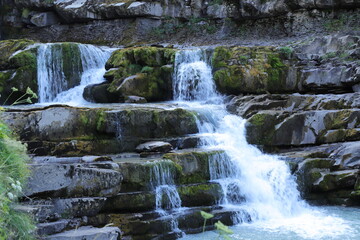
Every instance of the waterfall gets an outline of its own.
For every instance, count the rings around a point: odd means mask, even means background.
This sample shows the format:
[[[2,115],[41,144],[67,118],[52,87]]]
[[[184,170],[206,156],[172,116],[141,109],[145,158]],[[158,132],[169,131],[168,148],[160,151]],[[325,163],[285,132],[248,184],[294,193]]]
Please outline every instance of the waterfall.
[[[152,163],[155,165],[151,168],[150,175],[150,187],[155,190],[156,196],[156,210],[168,209],[181,208],[181,200],[176,188],[174,181],[175,174],[175,170],[171,161],[163,161],[159,162]]]
[[[46,44],[42,44],[38,49],[38,55],[37,59],[38,63],[37,70],[38,74],[39,96],[39,103],[70,103],[77,104],[86,103],[82,96],[84,88],[90,84],[100,83],[104,81],[103,76],[105,72],[105,64],[111,54],[112,49],[108,48],[102,48],[91,45],[72,43],[50,43]]]
[[[174,75],[175,77],[173,83],[174,95],[174,99],[178,101],[187,101],[191,100],[198,101],[205,100],[218,99],[219,95],[216,91],[216,87],[212,78],[212,70],[209,63],[205,61],[206,57],[206,52],[200,49],[195,50],[183,51],[176,54]]]
[[[301,212],[307,206],[305,202],[301,200],[294,178],[285,162],[280,160],[275,156],[267,155],[247,143],[246,138],[245,120],[240,117],[227,113],[222,100],[222,96],[217,92],[211,73],[211,66],[205,58],[202,50],[188,50],[179,52],[176,56],[174,81],[173,85],[175,100],[188,102],[181,102],[182,107],[197,111],[199,116],[198,125],[202,148],[221,149],[226,153],[217,155],[209,161],[211,180],[220,184],[223,190],[223,198],[220,204],[226,207],[245,210],[250,214],[252,221],[274,218],[280,218],[292,216]]]

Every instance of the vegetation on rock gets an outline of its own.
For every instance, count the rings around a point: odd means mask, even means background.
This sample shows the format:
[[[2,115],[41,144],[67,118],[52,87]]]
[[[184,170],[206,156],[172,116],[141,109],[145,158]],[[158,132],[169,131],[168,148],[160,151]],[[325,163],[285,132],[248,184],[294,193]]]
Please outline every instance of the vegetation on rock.
[[[1,177],[0,186],[0,239],[28,240],[35,239],[32,233],[35,228],[31,219],[28,215],[17,210],[16,207],[17,198],[22,195],[22,187],[28,175],[28,171],[26,163],[28,159],[26,152],[26,146],[13,138],[10,131],[4,123],[0,122],[0,179]]]

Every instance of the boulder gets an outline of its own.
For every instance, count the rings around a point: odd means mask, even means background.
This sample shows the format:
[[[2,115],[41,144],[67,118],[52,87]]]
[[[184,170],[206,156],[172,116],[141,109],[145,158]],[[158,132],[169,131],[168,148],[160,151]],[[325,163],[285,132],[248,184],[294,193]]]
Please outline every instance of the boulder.
[[[137,48],[131,48],[118,50],[114,52],[106,64],[106,69],[112,69],[105,74],[106,78],[111,81],[111,82],[107,90],[110,94],[117,95],[119,99],[134,95],[142,97],[149,101],[157,101],[170,100],[172,93],[172,76],[174,58],[176,50],[167,48],[145,47],[141,47]]]

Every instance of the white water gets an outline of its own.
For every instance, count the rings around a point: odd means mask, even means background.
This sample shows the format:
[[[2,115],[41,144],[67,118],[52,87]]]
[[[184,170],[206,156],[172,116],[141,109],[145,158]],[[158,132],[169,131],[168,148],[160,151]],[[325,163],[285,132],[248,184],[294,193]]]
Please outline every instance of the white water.
[[[84,88],[88,85],[93,84],[100,83],[105,80],[103,76],[105,72],[105,64],[114,49],[106,48],[102,48],[91,45],[83,44],[75,44],[78,46],[80,53],[80,59],[76,59],[73,61],[81,61],[81,66],[76,65],[72,66],[72,70],[77,72],[81,77],[79,85],[72,88],[69,87],[64,74],[62,59],[61,43],[50,43],[46,44],[42,44],[38,49],[38,62],[37,73],[38,71],[39,99],[39,103],[65,103],[73,105],[79,105],[87,103],[82,97]]]
[[[176,74],[174,80],[174,91],[175,100],[180,101],[179,106],[199,112],[198,126],[202,140],[202,148],[213,149],[224,149],[226,154],[215,157],[210,163],[210,170],[212,181],[217,182],[222,186],[224,196],[220,204],[226,208],[241,212],[245,211],[250,214],[252,222],[251,226],[267,231],[290,231],[304,238],[310,238],[340,236],[351,229],[344,219],[334,216],[327,216],[323,213],[307,205],[300,197],[294,178],[291,174],[287,165],[276,156],[263,154],[259,149],[247,143],[245,128],[246,121],[239,117],[228,113],[222,103],[222,97],[216,92],[209,65],[202,57],[200,50],[184,51],[177,55],[176,61]],[[242,220],[243,214],[238,214],[239,224]]]
[[[163,161],[159,162],[153,162],[154,166],[151,168],[150,175],[151,178],[150,183],[152,189],[155,189],[156,197],[156,209],[160,211],[164,209],[175,209],[181,207],[181,200],[176,188],[174,181],[174,177],[175,173],[172,163],[167,161]]]

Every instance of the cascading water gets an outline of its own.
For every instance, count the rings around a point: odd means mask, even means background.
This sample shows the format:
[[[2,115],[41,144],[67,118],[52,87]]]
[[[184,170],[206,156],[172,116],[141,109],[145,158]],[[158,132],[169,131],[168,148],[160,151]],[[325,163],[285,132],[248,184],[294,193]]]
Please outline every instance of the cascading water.
[[[175,170],[173,168],[171,162],[162,161],[153,163],[155,165],[151,169],[150,175],[151,179],[150,182],[151,188],[155,190],[156,194],[156,210],[181,208],[181,200],[177,191],[174,181]]]
[[[113,49],[107,48],[102,48],[91,45],[71,43],[64,44],[58,43],[49,43],[47,44],[42,44],[38,49],[38,65],[37,70],[38,74],[39,96],[39,103],[63,103],[82,104],[86,102],[82,96],[84,88],[90,84],[102,83],[104,80],[103,76],[105,72],[105,64],[110,56]]]
[[[226,154],[220,154],[212,158],[209,163],[210,168],[211,180],[220,184],[223,190],[223,198],[220,204],[224,207],[239,212],[237,219],[239,223],[248,221],[250,216],[252,222],[260,223],[267,228],[282,227],[303,236],[322,236],[324,228],[328,236],[350,230],[339,218],[327,218],[321,213],[307,205],[300,197],[295,180],[286,163],[275,156],[263,154],[259,149],[248,144],[246,140],[246,120],[234,115],[227,113],[221,95],[216,92],[216,88],[212,77],[210,64],[204,57],[202,50],[189,50],[178,53],[176,57],[174,83],[173,82],[175,100],[179,101],[180,106],[198,112],[198,119],[199,137],[201,137],[201,143],[199,147],[213,149],[223,149]],[[329,224],[334,226],[329,229]],[[307,224],[302,223],[304,220]],[[316,229],[313,225],[317,225]]]
[[[166,210],[177,210],[181,208],[181,200],[179,194],[177,190],[174,182],[175,174],[175,170],[171,161],[161,161],[159,162],[155,162],[150,164],[155,165],[151,168],[150,175],[150,188],[155,190],[156,200],[156,210],[161,216],[170,217],[171,228],[174,232],[178,232],[181,236],[181,231],[178,227],[178,222],[176,218],[169,214]]]

